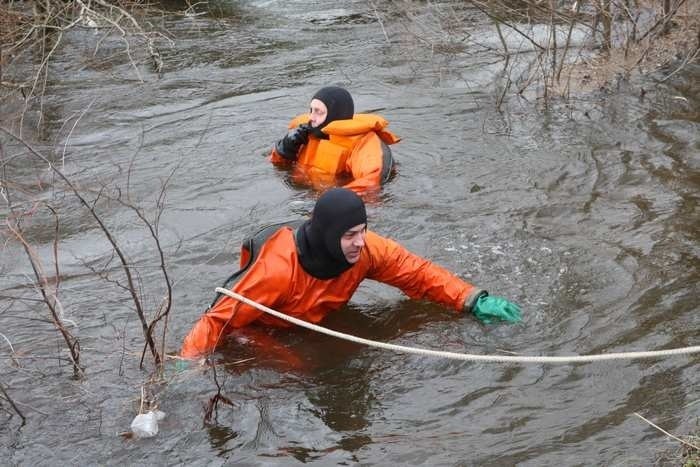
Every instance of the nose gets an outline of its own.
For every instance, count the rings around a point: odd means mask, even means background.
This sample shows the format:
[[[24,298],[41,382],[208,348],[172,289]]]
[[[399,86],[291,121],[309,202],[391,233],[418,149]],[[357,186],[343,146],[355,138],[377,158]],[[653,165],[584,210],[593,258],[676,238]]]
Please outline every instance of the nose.
[[[363,230],[362,232],[358,232],[358,233],[355,237],[353,244],[354,246],[359,247],[363,247],[365,244],[365,234]]]

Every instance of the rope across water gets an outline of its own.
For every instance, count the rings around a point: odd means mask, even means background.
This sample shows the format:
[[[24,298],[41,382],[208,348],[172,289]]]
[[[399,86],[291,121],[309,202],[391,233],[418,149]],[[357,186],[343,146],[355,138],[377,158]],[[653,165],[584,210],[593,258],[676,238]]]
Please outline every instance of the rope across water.
[[[332,330],[286,315],[229,290],[217,286],[216,292],[226,295],[266,313],[289,322],[308,329],[345,340],[370,346],[407,353],[468,361],[491,362],[524,363],[574,363],[629,359],[644,359],[687,354],[700,353],[700,346],[653,351],[628,352],[591,355],[551,356],[516,356],[467,354],[403,346],[366,339]]]

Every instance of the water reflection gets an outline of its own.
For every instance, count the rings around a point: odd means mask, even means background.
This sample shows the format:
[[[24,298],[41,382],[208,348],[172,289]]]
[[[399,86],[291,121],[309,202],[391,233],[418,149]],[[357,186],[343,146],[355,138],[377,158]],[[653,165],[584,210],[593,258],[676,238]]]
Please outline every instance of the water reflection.
[[[305,395],[305,413],[320,420],[333,432],[343,434],[335,443],[335,448],[353,452],[371,441],[371,436],[359,434],[371,426],[370,418],[376,418],[382,412],[381,395],[376,394],[376,376],[381,375],[383,363],[377,368],[377,358],[381,358],[383,351],[298,328],[280,329],[259,327],[252,325],[235,331],[226,340],[217,354],[218,368],[224,368],[234,381],[240,381],[244,375],[259,377],[264,374],[263,392],[258,388],[252,396],[258,406],[266,406],[275,400],[274,393],[283,387],[300,389]],[[431,303],[402,300],[395,304],[371,309],[351,304],[328,317],[321,325],[337,331],[377,341],[392,342],[420,335],[425,327],[443,323],[454,326],[476,324],[467,317],[460,317]],[[236,437],[236,433],[227,429],[211,432],[212,443],[219,446]],[[284,448],[300,460],[314,454],[306,448]],[[446,343],[432,341],[429,348],[443,349]],[[264,421],[265,411],[260,410],[260,423],[271,425],[271,420]]]
[[[219,457],[224,457],[229,453],[233,451],[234,447],[232,447],[230,442],[238,438],[239,434],[227,426],[218,424],[211,424],[206,427],[211,445]]]

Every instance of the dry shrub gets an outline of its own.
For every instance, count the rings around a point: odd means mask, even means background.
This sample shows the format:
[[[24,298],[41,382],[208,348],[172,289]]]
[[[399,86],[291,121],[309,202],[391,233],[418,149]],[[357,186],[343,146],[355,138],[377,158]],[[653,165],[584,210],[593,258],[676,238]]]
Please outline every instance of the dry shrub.
[[[643,0],[639,2],[639,8],[648,11],[655,11],[654,21],[635,31],[635,36],[629,35],[617,38],[615,42],[616,46],[607,51],[603,50],[588,58],[580,58],[576,61],[565,66],[561,75],[563,79],[555,84],[555,90],[562,94],[566,94],[570,91],[586,91],[602,88],[621,78],[626,78],[634,74],[647,74],[663,69],[667,69],[664,79],[666,79],[700,56],[700,2],[686,0],[666,22],[661,9],[661,1]]]
[[[11,44],[20,38],[21,33],[29,28],[31,23],[31,15],[14,8],[11,3],[0,8],[0,44]]]
[[[6,87],[12,84],[5,81],[3,70],[11,55],[7,50],[20,40],[22,36],[28,32],[31,28],[32,20],[30,12],[26,12],[15,8],[12,3],[0,5],[0,87]]]
[[[25,118],[31,110],[38,110],[34,119],[39,128],[43,119],[43,100],[49,80],[50,66],[71,31],[78,28],[90,28],[101,35],[95,40],[95,55],[108,37],[116,38],[122,48],[114,54],[122,54],[130,64],[130,68],[139,80],[143,81],[139,67],[139,55],[147,57],[156,73],[160,73],[163,66],[158,44],[162,41],[170,42],[165,34],[154,30],[153,25],[145,19],[159,11],[149,4],[138,0],[49,0],[18,2],[10,1],[0,2],[0,21],[2,25],[0,32],[0,99],[10,102],[5,105],[11,115],[19,114],[18,123],[12,125],[21,137]]]

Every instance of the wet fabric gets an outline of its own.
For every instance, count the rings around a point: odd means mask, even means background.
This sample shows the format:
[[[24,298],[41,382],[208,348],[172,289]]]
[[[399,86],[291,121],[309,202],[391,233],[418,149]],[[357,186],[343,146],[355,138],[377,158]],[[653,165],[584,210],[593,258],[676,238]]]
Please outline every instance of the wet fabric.
[[[365,245],[357,262],[338,276],[330,279],[319,279],[306,272],[300,262],[293,229],[284,226],[272,235],[262,247],[257,259],[243,277],[233,285],[231,290],[276,310],[312,323],[317,323],[330,313],[339,309],[347,303],[363,280],[372,279],[398,288],[412,299],[426,299],[461,312],[466,302],[470,302],[481,290],[457,277],[448,271],[410,252],[395,242],[368,230],[365,236]],[[248,325],[254,322],[263,325],[288,327],[293,325],[224,295],[213,307],[201,316],[185,339],[181,353],[185,358],[195,358],[213,351],[223,337],[234,330]]]
[[[393,164],[393,157],[389,146],[399,142],[399,138],[387,129],[389,123],[380,116],[373,114],[354,114],[353,118],[332,121],[321,130],[328,139],[320,138],[310,132],[306,144],[302,145],[293,162],[294,166],[291,173],[292,181],[319,190],[323,190],[335,186],[342,186],[359,193],[377,189],[390,177]],[[273,148],[269,159],[276,165],[290,165],[290,159],[283,157]],[[303,114],[294,118],[289,125],[290,130],[309,123],[308,114]]]

